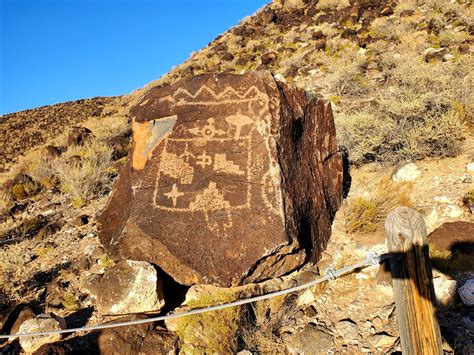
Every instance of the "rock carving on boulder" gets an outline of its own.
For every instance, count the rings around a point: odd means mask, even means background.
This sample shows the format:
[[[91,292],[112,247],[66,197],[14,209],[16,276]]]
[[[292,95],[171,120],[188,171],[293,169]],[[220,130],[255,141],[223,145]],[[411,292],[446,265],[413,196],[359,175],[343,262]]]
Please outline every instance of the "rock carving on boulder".
[[[269,72],[254,72],[241,75],[229,74],[206,74],[178,81],[171,85],[150,89],[131,111],[134,148],[120,174],[112,196],[99,218],[101,243],[113,257],[153,262],[180,283],[188,285],[200,283],[230,286],[260,281],[290,272],[306,262],[318,260],[329,239],[332,219],[341,202],[342,190],[342,161],[336,147],[334,123],[330,106],[314,96],[275,80]]]

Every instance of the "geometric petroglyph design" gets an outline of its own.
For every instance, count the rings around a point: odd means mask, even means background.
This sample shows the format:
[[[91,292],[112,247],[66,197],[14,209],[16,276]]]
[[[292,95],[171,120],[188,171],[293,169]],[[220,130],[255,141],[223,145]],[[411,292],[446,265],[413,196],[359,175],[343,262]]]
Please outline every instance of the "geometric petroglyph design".
[[[250,208],[252,199],[251,192],[251,185],[261,185],[261,198],[270,211],[278,213],[271,198],[273,183],[270,176],[263,176],[270,166],[263,166],[262,155],[256,156],[257,166],[253,160],[252,138],[264,139],[255,123],[268,118],[263,116],[263,112],[268,108],[268,97],[253,86],[242,94],[230,87],[218,94],[204,85],[194,95],[180,87],[171,95],[161,99],[167,101],[176,106],[196,105],[205,106],[229,105],[236,104],[240,112],[219,119],[208,117],[183,123],[176,132],[172,132],[163,140],[152,204],[156,208],[172,212],[203,212],[208,229],[212,232],[225,235],[226,230],[233,226],[232,211]],[[210,177],[207,185],[196,188],[203,176]],[[197,173],[200,179],[193,179]]]

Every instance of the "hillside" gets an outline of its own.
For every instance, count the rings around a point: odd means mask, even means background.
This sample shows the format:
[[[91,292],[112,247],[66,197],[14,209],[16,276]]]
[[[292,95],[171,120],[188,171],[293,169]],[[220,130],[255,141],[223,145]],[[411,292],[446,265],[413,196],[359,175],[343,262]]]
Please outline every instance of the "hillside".
[[[349,193],[334,219],[331,239],[320,261],[280,278],[248,286],[221,288],[205,285],[183,286],[159,269],[166,305],[162,313],[218,303],[298,283],[323,272],[329,264],[340,267],[361,261],[369,252],[386,252],[383,222],[388,212],[400,205],[408,205],[423,214],[428,229],[438,302],[437,307],[445,352],[467,354],[473,351],[474,313],[457,295],[456,290],[474,275],[471,250],[453,250],[445,245],[464,234],[468,243],[474,243],[470,234],[474,224],[474,9],[470,1],[298,0],[279,0],[269,4],[224,33],[161,78],[126,96],[79,100],[0,116],[0,168],[0,293],[0,329],[5,333],[18,331],[20,321],[45,312],[65,320],[68,327],[98,324],[118,319],[103,311],[89,279],[125,266],[108,255],[99,241],[97,215],[104,209],[130,147],[130,109],[152,91],[182,79],[210,72],[243,73],[256,70],[270,70],[278,80],[305,90],[332,104],[340,151],[348,151],[352,180]],[[141,352],[170,351],[183,353],[208,351],[221,353],[245,350],[255,353],[400,352],[390,275],[382,264],[286,298],[259,302],[255,306],[238,308],[240,313],[223,311],[193,318],[188,322],[170,322],[130,328],[125,335],[112,331],[70,335],[39,350],[45,352],[73,353],[77,350],[110,353],[117,351]],[[22,353],[18,339],[0,343],[0,352]]]

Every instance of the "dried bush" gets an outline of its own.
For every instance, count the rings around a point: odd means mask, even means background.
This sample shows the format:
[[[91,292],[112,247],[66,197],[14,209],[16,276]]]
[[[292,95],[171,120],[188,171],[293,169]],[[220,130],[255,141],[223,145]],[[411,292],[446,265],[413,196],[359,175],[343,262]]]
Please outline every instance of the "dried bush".
[[[352,51],[348,50],[339,54],[339,58],[334,58],[328,62],[328,67],[329,75],[327,81],[327,87],[330,94],[351,96],[365,94],[369,89],[369,83],[365,77],[364,77],[362,68],[365,63],[365,59],[359,56]]]
[[[93,140],[82,146],[72,146],[61,156],[53,160],[51,164],[54,174],[59,180],[62,192],[69,194],[73,200],[73,204],[77,207],[81,207],[93,198],[104,193],[110,188],[112,168],[112,150],[109,146],[102,142],[97,140]]]
[[[345,213],[345,218],[346,228],[349,233],[367,233],[374,232],[390,211],[400,206],[411,206],[410,195],[412,187],[410,183],[394,182],[388,177],[382,177],[375,185],[368,197],[357,197],[349,199]]]
[[[295,294],[287,297],[282,296],[253,303],[249,307],[249,313],[245,319],[243,324],[239,332],[246,349],[261,354],[275,354],[286,353],[286,347],[279,335],[280,329],[291,322],[295,317],[298,310]]]
[[[126,115],[117,114],[114,115],[103,117],[99,119],[93,118],[84,123],[83,122],[83,126],[91,130],[95,137],[99,139],[105,139],[118,136],[125,136],[129,134],[131,129]]]
[[[393,125],[391,121],[381,120],[377,117],[375,113],[371,111],[360,111],[352,114],[342,113],[336,116],[335,121],[337,130],[337,137],[339,142],[344,142],[344,144],[349,151],[349,159],[356,164],[364,162],[378,160],[387,148],[387,132],[393,131]]]

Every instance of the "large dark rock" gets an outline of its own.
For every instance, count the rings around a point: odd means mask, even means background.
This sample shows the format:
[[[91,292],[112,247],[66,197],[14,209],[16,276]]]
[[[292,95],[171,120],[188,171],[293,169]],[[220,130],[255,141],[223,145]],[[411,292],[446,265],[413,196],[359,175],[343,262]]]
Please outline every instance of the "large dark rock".
[[[131,111],[134,147],[127,163],[122,170],[111,199],[99,218],[101,243],[113,257],[148,261],[156,264],[181,284],[208,283],[223,286],[243,284],[282,275],[309,261],[317,261],[329,240],[332,219],[341,201],[342,187],[342,161],[336,150],[335,129],[330,105],[303,91],[275,81],[269,72],[255,72],[242,75],[228,74],[207,74],[182,80],[168,86],[151,89]]]

